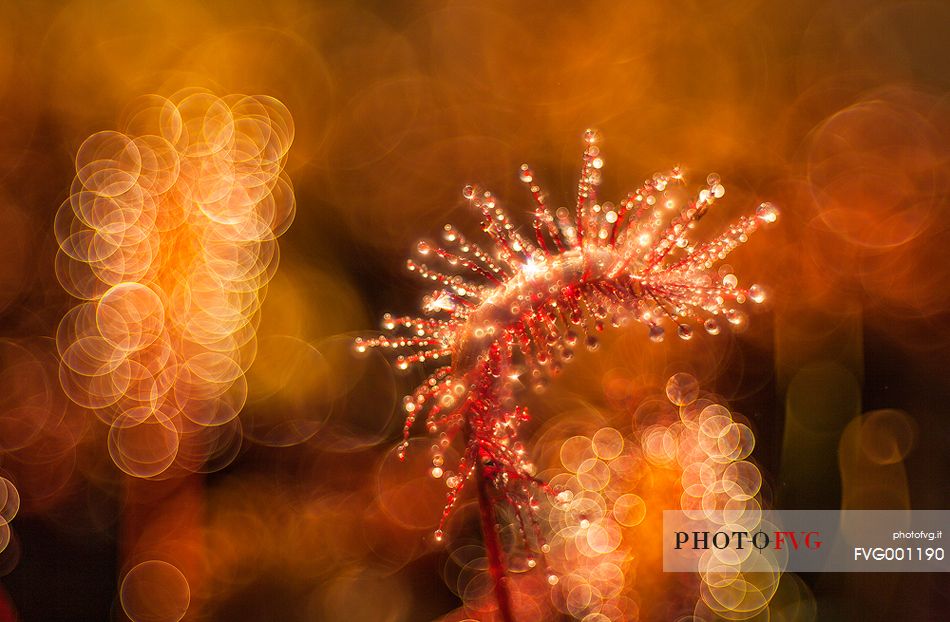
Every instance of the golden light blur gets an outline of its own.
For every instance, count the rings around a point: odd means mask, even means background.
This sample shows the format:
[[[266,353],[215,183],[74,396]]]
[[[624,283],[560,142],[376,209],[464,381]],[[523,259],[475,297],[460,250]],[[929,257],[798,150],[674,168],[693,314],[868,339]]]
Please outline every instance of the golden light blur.
[[[663,575],[653,542],[661,510],[700,501],[753,500],[773,509],[946,508],[949,465],[944,451],[950,242],[950,6],[929,0],[674,3],[590,1],[584,3],[349,0],[0,2],[0,441],[0,620],[497,620],[473,498],[464,494],[440,544],[432,536],[454,474],[432,477],[432,444],[450,465],[458,443],[416,434],[404,464],[394,458],[401,427],[399,400],[424,376],[399,371],[380,353],[353,356],[352,338],[372,333],[382,312],[411,313],[428,291],[404,272],[408,250],[450,221],[476,241],[479,225],[460,194],[467,182],[490,188],[528,228],[531,199],[518,182],[518,165],[529,161],[555,208],[574,201],[581,132],[595,126],[604,137],[604,196],[616,199],[658,170],[680,164],[698,181],[714,170],[726,181],[727,194],[703,225],[713,230],[766,199],[780,206],[783,219],[730,256],[724,272],[767,287],[768,299],[736,330],[655,344],[637,327],[607,329],[597,352],[581,352],[544,394],[526,394],[533,417],[523,438],[541,473],[573,495],[546,508],[547,559],[521,551],[515,517],[499,508],[517,619],[653,620],[726,618],[787,621],[929,619],[938,597],[936,578],[905,575],[777,575],[763,582]]]

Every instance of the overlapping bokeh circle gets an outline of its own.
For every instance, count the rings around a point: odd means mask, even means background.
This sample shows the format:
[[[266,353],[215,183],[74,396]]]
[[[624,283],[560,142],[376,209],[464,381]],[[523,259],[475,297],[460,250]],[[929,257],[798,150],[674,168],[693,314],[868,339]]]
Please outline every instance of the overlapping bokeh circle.
[[[55,229],[59,248],[55,269],[61,285],[80,302],[66,313],[57,330],[61,387],[75,403],[94,412],[109,427],[108,449],[115,465],[131,476],[150,478],[174,472],[220,468],[232,460],[241,443],[239,414],[248,393],[244,374],[255,357],[259,309],[279,259],[277,238],[287,230],[295,214],[294,192],[283,168],[295,131],[288,109],[272,97],[235,95],[220,97],[201,90],[188,90],[169,98],[150,96],[138,100],[126,114],[122,131],[104,131],[91,135],[78,150],[70,195],[56,214]]]
[[[661,533],[662,509],[680,508],[691,518],[755,529],[761,517],[761,472],[748,458],[755,444],[751,428],[710,396],[701,393],[698,381],[689,374],[677,373],[666,382],[666,401],[647,400],[635,415],[633,433],[626,437],[613,427],[602,427],[591,435],[575,435],[561,443],[560,458],[564,471],[551,482],[563,489],[549,514],[551,536],[548,556],[553,605],[564,614],[590,621],[639,619],[643,610],[650,619],[691,614],[697,619],[751,619],[766,610],[782,576],[779,560],[757,560],[754,573],[746,571],[750,561],[709,554],[700,558],[697,576],[664,574],[656,534]]]
[[[11,532],[10,523],[19,511],[20,503],[20,499],[18,490],[10,480],[4,477],[0,476],[0,552],[6,549],[10,542],[11,538]]]

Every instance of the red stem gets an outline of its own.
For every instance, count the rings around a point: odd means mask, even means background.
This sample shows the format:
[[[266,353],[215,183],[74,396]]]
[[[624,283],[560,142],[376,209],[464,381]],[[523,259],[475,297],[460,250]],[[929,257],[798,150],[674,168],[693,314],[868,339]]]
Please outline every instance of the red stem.
[[[484,476],[481,460],[477,460],[475,472],[478,494],[478,502],[480,511],[482,536],[487,550],[490,572],[493,580],[495,597],[498,605],[499,613],[503,622],[515,622],[512,610],[510,594],[507,584],[506,573],[500,539],[498,533],[494,505],[490,495],[490,482]]]

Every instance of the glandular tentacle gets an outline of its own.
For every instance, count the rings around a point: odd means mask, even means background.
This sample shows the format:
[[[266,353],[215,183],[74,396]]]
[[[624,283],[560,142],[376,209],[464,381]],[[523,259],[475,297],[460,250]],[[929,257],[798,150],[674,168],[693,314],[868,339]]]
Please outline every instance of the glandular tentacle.
[[[524,407],[513,405],[514,391],[524,383],[539,389],[570,360],[579,341],[594,350],[607,321],[617,327],[630,318],[647,326],[651,341],[662,341],[669,323],[680,338],[690,340],[697,324],[714,336],[726,325],[740,326],[746,317],[737,307],[748,301],[760,303],[766,298],[760,286],[739,287],[735,274],[721,276],[712,269],[763,225],[776,221],[778,211],[771,203],[760,204],[754,216],[743,216],[708,241],[690,239],[696,223],[726,194],[718,174],[710,174],[696,196],[689,197],[681,167],[653,175],[618,204],[599,202],[597,192],[604,164],[597,131],[586,131],[574,213],[562,207],[552,212],[530,166],[522,164],[519,174],[534,201],[533,242],[523,237],[493,193],[468,185],[461,193],[482,216],[482,228],[491,242],[490,252],[469,241],[452,224],[444,227],[445,250],[422,241],[416,248],[421,256],[434,258],[449,268],[445,273],[410,259],[409,269],[442,287],[423,299],[424,317],[384,318],[384,327],[394,335],[356,341],[357,351],[372,347],[415,350],[397,357],[396,366],[403,369],[414,363],[451,358],[452,365],[441,367],[404,401],[407,416],[401,453],[405,450],[412,425],[425,412],[428,432],[464,436],[465,450],[447,484],[449,491],[437,534],[438,540],[468,478],[478,470],[514,509],[523,541],[531,531],[540,550],[544,543],[534,517],[536,489],[551,490],[535,477],[535,469],[518,437],[518,428],[530,417]],[[433,467],[433,476],[443,477],[442,464]],[[401,329],[412,329],[413,336],[397,336]],[[524,519],[535,524],[529,531]]]

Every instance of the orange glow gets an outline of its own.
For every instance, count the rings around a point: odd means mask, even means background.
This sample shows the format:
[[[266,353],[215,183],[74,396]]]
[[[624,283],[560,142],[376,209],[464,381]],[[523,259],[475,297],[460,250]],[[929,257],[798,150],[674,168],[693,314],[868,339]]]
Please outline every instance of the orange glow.
[[[223,99],[194,89],[170,98],[145,97],[129,111],[124,132],[103,131],[88,138],[78,150],[73,191],[57,215],[57,273],[65,289],[83,301],[66,314],[56,335],[62,362],[60,377],[64,390],[75,403],[89,409],[110,427],[108,445],[114,464],[129,475],[146,478],[162,476],[174,465],[185,471],[201,471],[223,442],[241,442],[230,431],[248,393],[244,376],[256,353],[255,331],[264,290],[277,265],[277,240],[293,220],[295,205],[291,184],[281,172],[294,131],[287,108],[270,97],[227,96]],[[227,461],[218,461],[213,468],[226,467]]]
[[[582,620],[676,620],[739,604],[739,584],[677,576],[662,573],[652,544],[660,508],[729,498],[740,489],[770,508],[946,507],[946,352],[950,351],[950,98],[950,6],[937,0],[652,2],[646,1],[352,0],[62,0],[0,4],[0,620],[174,619],[191,620],[498,621],[474,496],[463,490],[440,543],[433,536],[446,495],[460,484],[458,441],[414,432],[406,464],[396,458],[405,406],[400,399],[426,378],[373,350],[355,357],[351,345],[381,315],[450,304],[405,274],[405,254],[422,238],[434,246],[450,222],[471,242],[481,238],[478,219],[460,192],[467,185],[490,188],[518,234],[533,238],[532,209],[520,175],[545,188],[552,214],[576,201],[578,144],[585,127],[601,130],[600,196],[618,200],[656,171],[682,164],[693,197],[711,169],[721,174],[727,193],[694,229],[700,240],[769,200],[782,209],[781,219],[712,269],[723,286],[767,285],[767,296],[740,325],[694,323],[690,338],[650,342],[644,326],[607,327],[590,353],[580,333],[571,361],[535,396],[531,370],[512,369],[508,377],[530,412],[520,439],[540,478],[571,485],[571,510],[538,496],[551,563],[524,548],[516,515],[498,511],[516,620],[551,620],[578,611]],[[783,575],[743,593],[772,596],[755,620],[802,622],[837,618],[935,619],[940,577]],[[708,452],[736,460],[707,465]],[[544,278],[537,261],[526,272]]]

